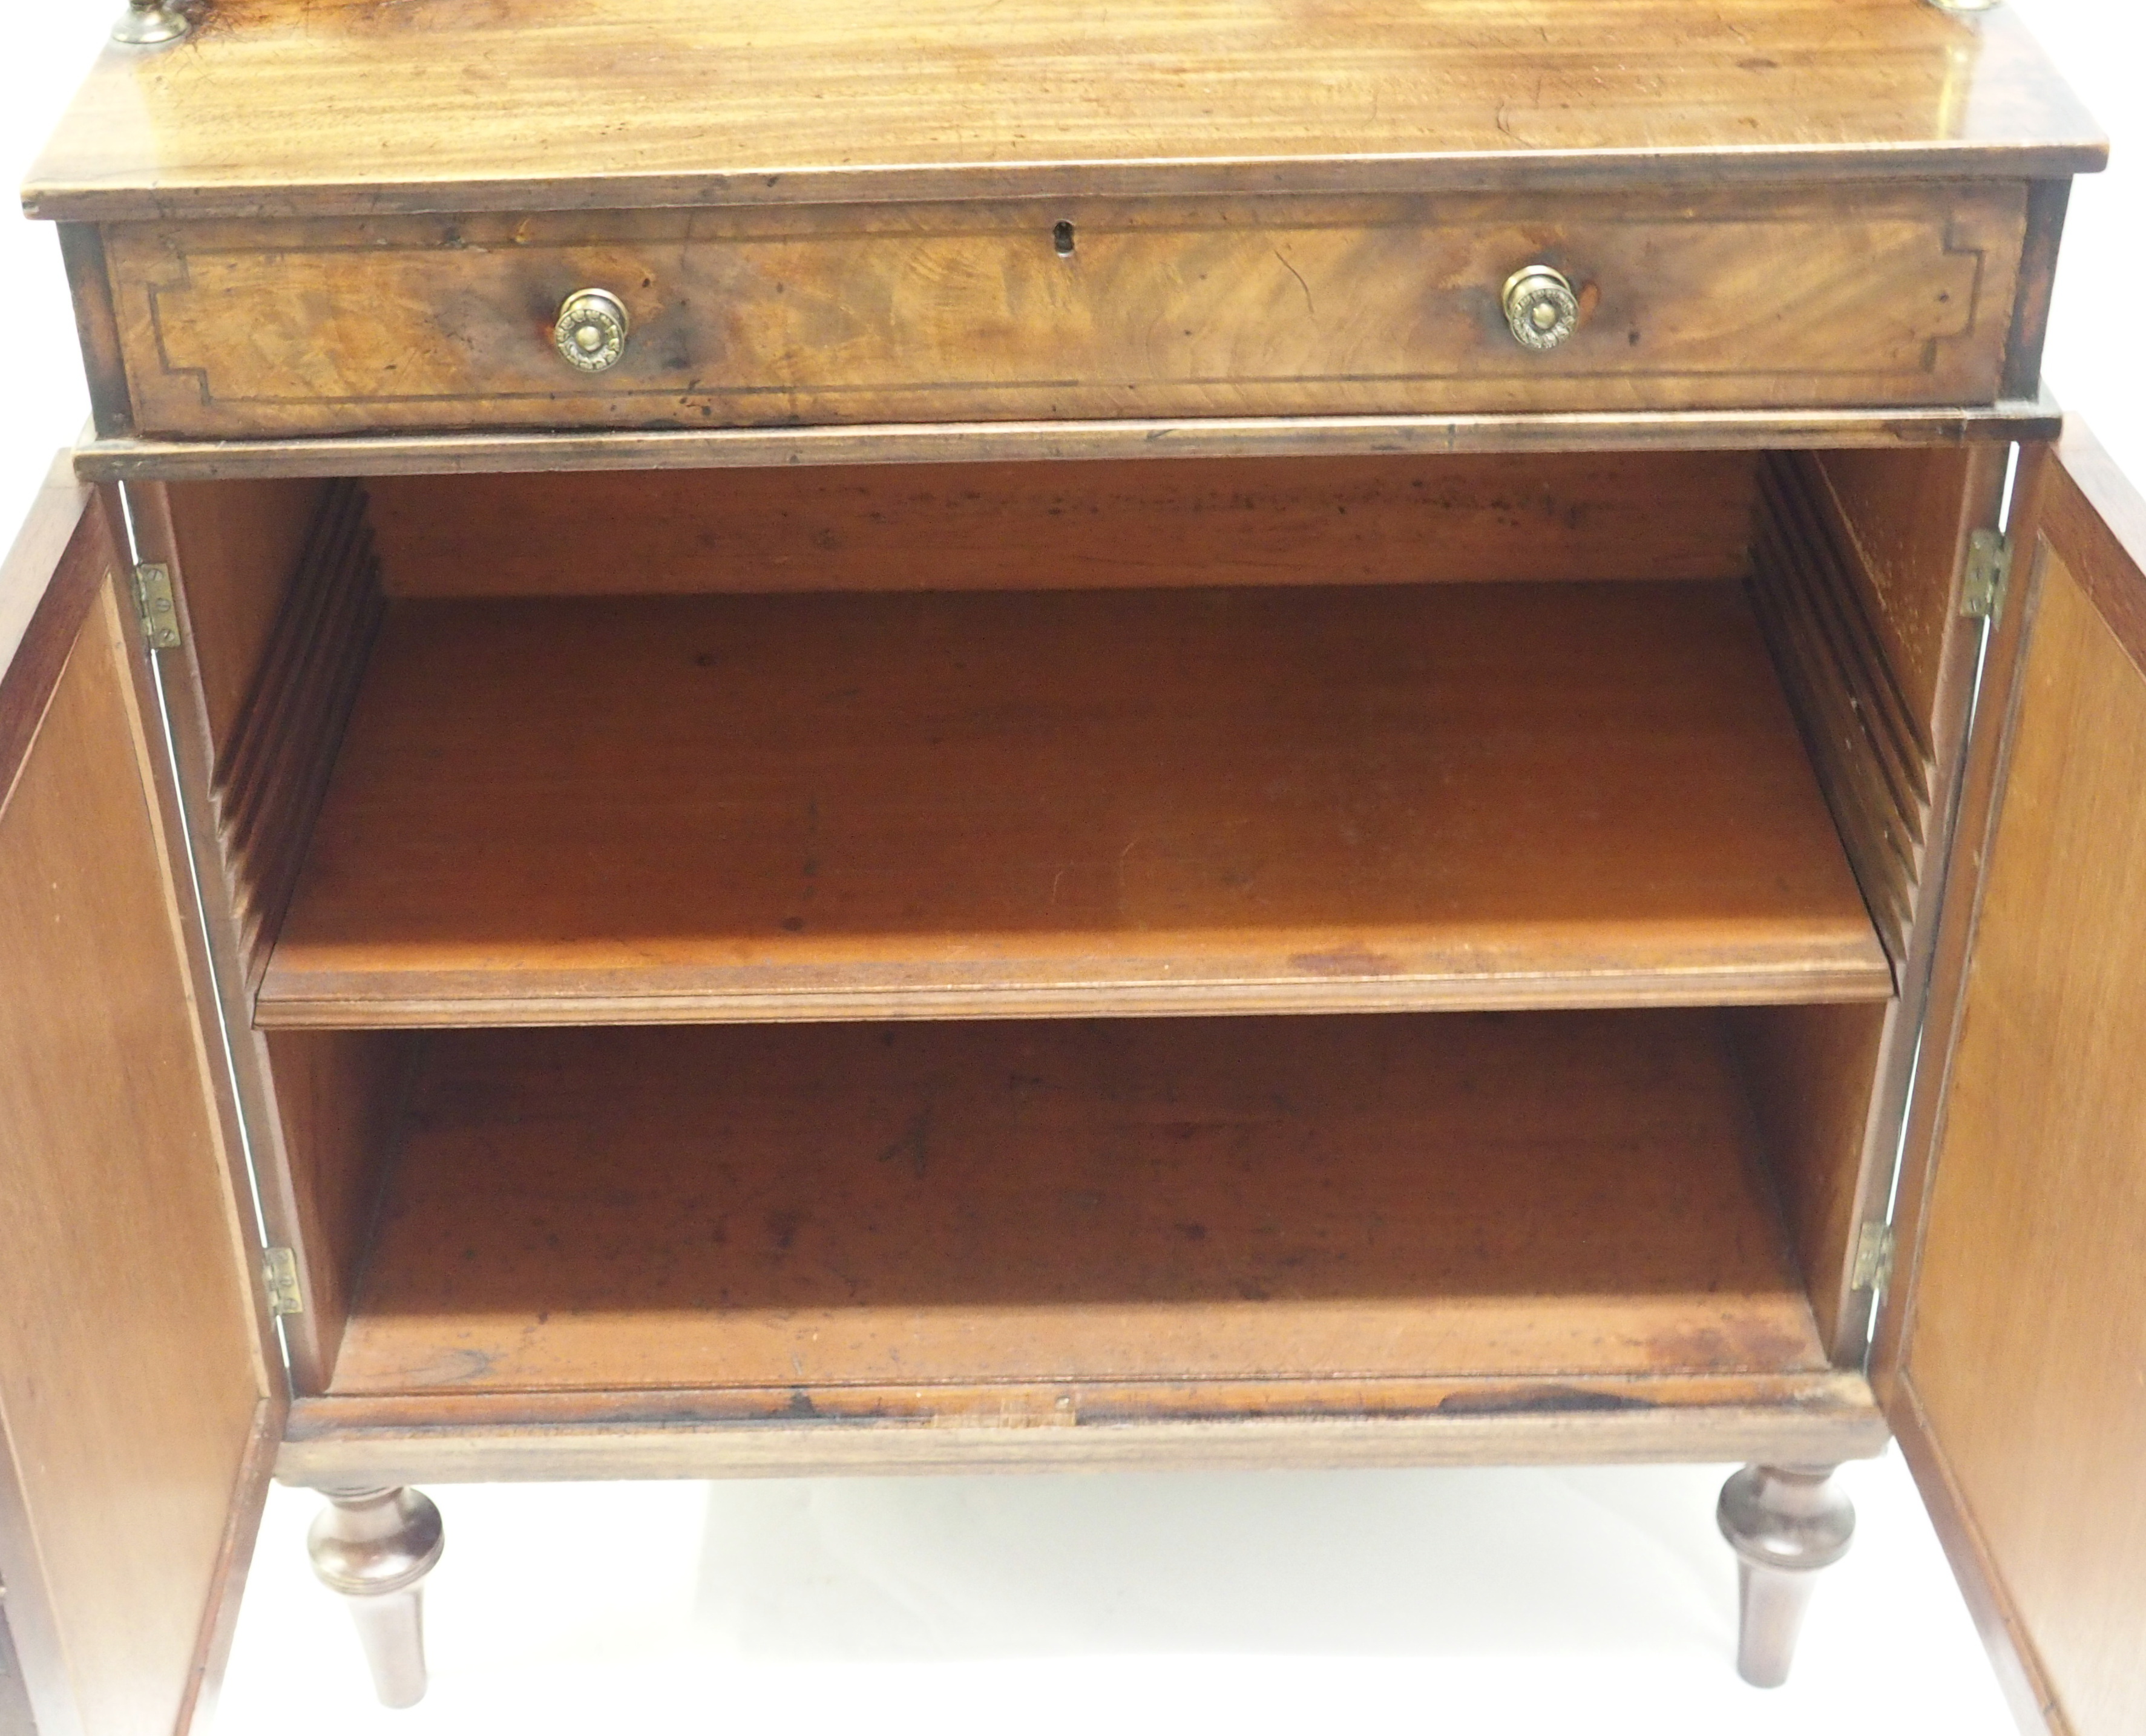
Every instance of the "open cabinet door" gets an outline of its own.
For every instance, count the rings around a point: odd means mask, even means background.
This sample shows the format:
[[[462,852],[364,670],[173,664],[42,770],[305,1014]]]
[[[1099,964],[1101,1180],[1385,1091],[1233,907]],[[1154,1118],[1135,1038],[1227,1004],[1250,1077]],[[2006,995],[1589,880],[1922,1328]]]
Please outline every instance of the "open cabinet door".
[[[1944,1071],[1916,1119],[1896,1221],[1901,1258],[1873,1364],[1875,1381],[2024,1724],[2085,1736],[2134,1736],[2146,1728],[2146,505],[2077,426],[2044,471],[2032,547],[2023,547],[2008,621],[1991,651],[1991,699],[2005,721],[1976,750],[1941,953],[1950,1017],[1933,1021],[1922,1064]]]
[[[224,1077],[201,1020],[199,922],[178,885],[152,672],[106,512],[86,491],[57,473],[0,572],[0,1566],[7,1645],[18,1679],[0,1685],[0,1714],[46,1736],[169,1736],[196,1717],[226,1637],[281,1420],[247,1225],[232,1185],[239,1157]]]

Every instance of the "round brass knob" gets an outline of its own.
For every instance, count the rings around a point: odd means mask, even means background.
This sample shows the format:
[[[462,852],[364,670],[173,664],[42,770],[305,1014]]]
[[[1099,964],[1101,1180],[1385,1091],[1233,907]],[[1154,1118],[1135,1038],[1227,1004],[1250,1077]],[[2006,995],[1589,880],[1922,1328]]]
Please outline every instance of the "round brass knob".
[[[625,353],[630,327],[626,309],[617,298],[604,290],[592,288],[578,291],[566,297],[559,312],[553,334],[555,347],[563,359],[576,369],[591,373],[602,372],[614,366]]]
[[[1563,274],[1548,266],[1535,264],[1515,273],[1505,283],[1501,301],[1513,338],[1527,348],[1544,352],[1558,347],[1573,335],[1580,321],[1579,301],[1570,282]]]
[[[192,21],[184,12],[161,0],[129,0],[129,8],[113,26],[112,40],[126,45],[148,47],[167,43],[184,37],[192,27]]]

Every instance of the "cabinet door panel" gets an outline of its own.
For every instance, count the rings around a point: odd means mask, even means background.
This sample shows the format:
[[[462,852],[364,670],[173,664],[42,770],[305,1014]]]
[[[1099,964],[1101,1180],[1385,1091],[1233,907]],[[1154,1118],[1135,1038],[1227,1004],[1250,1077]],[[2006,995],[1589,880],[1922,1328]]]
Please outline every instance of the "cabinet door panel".
[[[1963,857],[1960,871],[1972,888],[1952,1048],[1926,1164],[1910,1170],[1899,1223],[1913,1255],[1879,1343],[1878,1384],[2023,1713],[2079,1736],[2118,1736],[2146,1729],[2146,506],[2087,437],[2076,431],[2049,470],[2034,547],[2022,663],[2018,664],[1981,851]]]
[[[186,1726],[198,1703],[264,1482],[272,1406],[213,1060],[197,1014],[190,912],[176,895],[138,678],[146,666],[116,578],[122,564],[102,515],[69,482],[49,486],[1,576],[0,697],[0,1571],[23,1685],[41,1736],[160,1736]]]

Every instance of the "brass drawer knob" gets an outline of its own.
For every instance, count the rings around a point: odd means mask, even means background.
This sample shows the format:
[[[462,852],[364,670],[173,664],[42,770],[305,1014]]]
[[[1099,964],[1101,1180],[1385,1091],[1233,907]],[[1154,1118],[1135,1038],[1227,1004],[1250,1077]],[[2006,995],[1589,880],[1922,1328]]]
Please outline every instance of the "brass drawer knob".
[[[161,0],[129,0],[128,9],[116,23],[112,32],[113,41],[130,46],[156,46],[172,42],[187,34],[192,22],[184,12]]]
[[[1536,263],[1515,272],[1507,282],[1503,291],[1503,307],[1511,333],[1518,342],[1528,348],[1544,352],[1557,347],[1572,336],[1579,323],[1580,303],[1570,282],[1560,271]]]
[[[586,372],[601,372],[614,366],[625,353],[630,327],[626,309],[617,298],[604,290],[590,288],[575,292],[562,302],[554,331],[554,344],[560,355],[573,367]]]

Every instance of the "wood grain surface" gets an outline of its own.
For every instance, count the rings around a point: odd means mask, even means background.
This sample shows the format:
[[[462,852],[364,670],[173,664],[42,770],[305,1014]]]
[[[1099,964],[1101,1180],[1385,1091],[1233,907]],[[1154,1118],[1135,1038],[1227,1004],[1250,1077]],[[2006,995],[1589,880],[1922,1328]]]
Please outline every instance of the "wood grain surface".
[[[260,1025],[407,1025],[1884,1000],[1892,979],[1761,644],[1734,586],[1688,583],[393,602],[255,1006]]]
[[[2014,303],[2013,331],[2008,346],[2000,396],[2009,399],[2034,395],[2041,389],[2042,367],[2057,267],[2072,188],[2069,178],[2038,179],[2029,184],[2026,239],[2019,268],[2019,291]]]
[[[328,1396],[297,1401],[277,1465],[280,1480],[313,1486],[527,1479],[829,1475],[1016,1471],[1735,1461],[1835,1463],[1882,1452],[1889,1434],[1867,1382],[1856,1372],[1824,1373],[1316,1381],[1010,1384],[964,1389],[921,1387],[815,1389],[807,1414],[786,1390],[444,1393],[378,1398]]]
[[[0,813],[0,1120],[6,1130],[6,1199],[0,1214],[0,1422],[13,1474],[0,1488],[0,1574],[32,1699],[51,1728],[109,1736],[176,1728],[208,1660],[232,1511],[257,1499],[267,1464],[252,1452],[267,1389],[257,1357],[251,1269],[227,1182],[222,1138],[160,811],[148,796],[147,744],[137,702],[114,549],[102,513],[47,496],[73,534],[64,561],[91,573],[87,587],[69,587],[75,629],[57,667],[10,669],[56,681]]]
[[[284,1323],[293,1340],[303,1333],[305,1352],[292,1355],[293,1389],[314,1393],[327,1388],[384,1182],[383,1154],[391,1149],[399,1127],[415,1063],[415,1038],[408,1034],[377,1031],[309,1030],[256,1033],[265,1101],[272,1124],[256,1140],[263,1158],[279,1165],[277,1220],[298,1259],[304,1312]]]
[[[27,205],[46,217],[142,218],[933,198],[1385,187],[1445,191],[1545,184],[1715,183],[1733,177],[2069,176],[2105,160],[2103,136],[2009,11],[1969,20],[1899,0],[1383,0],[1326,8],[1277,0],[1175,0],[1132,12],[1095,0],[779,0],[736,10],[686,0],[517,0],[507,29],[498,0],[430,0],[423,7],[384,7],[362,0],[221,0],[194,40],[153,56],[107,51],[29,177]]]
[[[864,590],[946,590],[1500,581],[1737,578],[1748,570],[1756,459],[1749,453],[1704,451],[1250,459],[1154,459],[1045,465],[1022,462],[596,472],[567,481],[549,473],[381,477],[367,486],[383,583],[391,596],[522,596]]]
[[[57,235],[67,273],[92,411],[92,427],[98,436],[125,437],[135,432],[131,404],[127,400],[124,357],[118,332],[112,283],[105,257],[102,232],[94,224],[64,223],[57,226]]]
[[[32,510],[0,562],[0,808],[20,774],[97,589],[113,576],[117,556],[108,532],[86,520],[98,510],[94,496],[72,481],[62,453],[32,499]]]
[[[1777,454],[1764,462],[1749,593],[1858,880],[1895,969],[1904,965],[1909,951],[1929,836],[1936,757],[1929,713],[1909,697],[1894,669],[1872,601],[1874,589],[1845,522],[1833,511],[1822,472],[1814,461]],[[1943,627],[1945,611],[1925,611],[1918,628]]]
[[[1900,1016],[1898,1000],[1883,1005],[1756,1007],[1725,1012],[1724,1022],[1784,1216],[1824,1341],[1843,1365],[1859,1365],[1868,1336],[1860,1319],[1850,1315],[1855,1243],[1864,1210],[1861,1193],[1869,1147],[1884,1137],[1882,1058],[1885,1036]]]
[[[1960,613],[1958,598],[1972,531],[1997,527],[2004,508],[2009,456],[2017,456],[2019,481],[2030,494],[2043,448],[1979,446],[1940,450],[1824,451],[1797,461],[1816,481],[1806,498],[1844,561],[1850,596],[1918,734],[1931,745],[1928,835],[1913,890],[1906,956],[1894,960],[1899,994],[1884,1023],[1849,1240],[1892,1222],[1904,1149],[1912,1149],[1923,1057],[1937,1040],[1926,1034],[1944,1021],[1944,916],[1967,853],[1955,847],[1974,828],[1960,817],[1972,805],[1969,727],[1974,716],[1999,714],[2004,621],[1991,657],[1984,658],[1982,625]],[[1870,1338],[1882,1288],[1849,1283],[1853,1260],[1839,1267],[1836,1302],[1814,1301],[1820,1315],[1836,1319],[1835,1354],[1846,1359]],[[1890,699],[1884,707],[1897,736],[1900,719]],[[1829,1088],[1821,1099],[1837,1109]]]
[[[212,792],[232,900],[239,965],[250,985],[266,965],[266,941],[278,923],[303,861],[307,835],[325,792],[335,754],[384,612],[363,491],[344,482],[324,491],[304,542],[272,567],[265,561],[250,563],[281,581],[272,589],[246,586],[249,602],[274,601],[267,639],[260,647],[252,686],[221,741]],[[211,594],[228,596],[230,576],[209,547],[187,563],[194,572],[214,565]]]
[[[1954,613],[1954,598],[1971,531],[1995,526],[1994,505],[1985,505],[1973,479],[1981,456],[1964,450],[1919,449],[1823,452],[1805,461],[1814,478],[1816,513],[1854,551],[1849,572],[1890,672],[1918,726],[1934,740]]]
[[[1621,193],[977,203],[113,227],[105,234],[137,428],[149,434],[242,436],[481,427],[741,426],[1126,417],[1538,412],[1993,402],[1999,396],[2025,232],[2026,184],[2009,182]],[[1515,342],[1500,300],[1506,279],[1535,262],[1564,271],[1581,297],[1577,333],[1547,353]],[[632,333],[615,367],[584,374],[556,353],[552,327],[566,297],[591,285],[613,292],[630,312]]]
[[[1465,416],[1212,417],[847,425],[783,428],[454,432],[216,440],[87,438],[74,450],[76,471],[84,481],[178,482],[247,478],[556,472],[996,461],[1093,461],[1131,457],[1331,456],[1374,454],[1801,449],[1923,449],[2054,440],[2063,432],[2062,411],[2048,396],[1984,406],[1893,407],[1800,411],[1718,410]]]
[[[216,487],[181,486],[159,491],[168,519],[189,639],[200,673],[207,731],[220,756],[229,751],[242,710],[254,685],[284,599],[303,558],[327,487],[312,479],[242,480]]]
[[[1914,1259],[1880,1357],[1886,1394],[1984,1616],[2004,1627],[2025,1674],[2029,1708],[2075,1736],[2118,1736],[2146,1719],[2138,1642],[2146,1622],[2146,1514],[2137,1499],[2146,1441],[2146,1165],[2140,1161],[2146,1095],[2136,1063],[2146,1032],[2146,506],[2084,439],[2051,478],[2041,520],[2042,559],[1994,821],[1990,831],[1934,1154],[1904,1192],[1903,1219]]]
[[[1743,1100],[1711,1015],[1689,1013],[1350,1020],[925,1024],[432,1034],[333,1383],[337,1394],[666,1386],[782,1389],[1031,1382],[1818,1371],[1827,1362],[1749,1138]]]

